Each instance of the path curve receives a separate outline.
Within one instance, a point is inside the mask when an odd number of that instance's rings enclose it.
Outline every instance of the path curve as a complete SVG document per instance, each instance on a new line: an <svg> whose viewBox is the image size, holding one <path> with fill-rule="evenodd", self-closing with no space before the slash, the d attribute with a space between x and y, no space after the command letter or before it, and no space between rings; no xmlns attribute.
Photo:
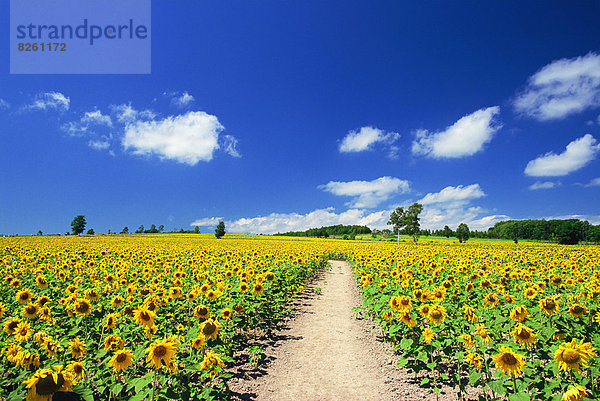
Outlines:
<svg viewBox="0 0 600 401"><path fill-rule="evenodd" d="M307 287L295 306L296 312L283 329L278 332L265 352L268 365L264 369L258 368L239 369L237 377L229 381L234 400L272 401L329 400L391 401L400 400L406 401L435 399L435 395L420 387L404 369L396 367L398 356L394 354L390 345L383 342L377 335L380 331L371 320L358 318L354 308L363 304L350 264L342 261L329 261L331 267L322 272L320 278ZM457 400L456 393L439 396L441 401Z"/></svg>

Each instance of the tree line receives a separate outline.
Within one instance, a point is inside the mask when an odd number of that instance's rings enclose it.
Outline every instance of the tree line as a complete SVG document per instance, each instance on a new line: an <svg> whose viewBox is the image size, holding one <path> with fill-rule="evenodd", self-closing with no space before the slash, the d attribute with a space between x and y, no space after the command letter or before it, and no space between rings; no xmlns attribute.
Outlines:
<svg viewBox="0 0 600 401"><path fill-rule="evenodd" d="M358 225L340 225L336 225L310 229L303 231L293 231L282 233L277 233L273 235L302 237L321 237L326 238L332 236L348 235L353 236L360 234L369 234L373 231L369 227Z"/></svg>

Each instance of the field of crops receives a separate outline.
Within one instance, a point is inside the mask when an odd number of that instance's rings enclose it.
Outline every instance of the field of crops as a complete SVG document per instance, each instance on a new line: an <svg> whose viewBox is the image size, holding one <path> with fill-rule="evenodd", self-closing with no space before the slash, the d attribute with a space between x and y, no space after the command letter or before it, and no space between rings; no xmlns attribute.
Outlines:
<svg viewBox="0 0 600 401"><path fill-rule="evenodd" d="M0 238L0 323L0 400L49 400L56 392L74 390L85 399L148 400L223 398L227 393L225 369L234 351L244 347L249 336L267 333L287 313L286 303L302 289L302 284L331 258L345 258L352 262L367 308L398 351L399 364L407 368L435 393L443 383L454 385L464 394L468 385L484 389L487 399L532 400L578 400L597 397L600 371L596 355L600 344L600 248L596 246L569 246L499 242L470 242L466 244L428 240L420 241L418 246L346 241L234 236L219 240L203 235L131 235L113 236Z"/></svg>

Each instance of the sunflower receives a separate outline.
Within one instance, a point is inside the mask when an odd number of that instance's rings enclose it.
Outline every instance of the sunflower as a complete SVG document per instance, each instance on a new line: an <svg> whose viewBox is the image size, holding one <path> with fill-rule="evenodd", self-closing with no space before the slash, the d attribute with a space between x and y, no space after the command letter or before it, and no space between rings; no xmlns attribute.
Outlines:
<svg viewBox="0 0 600 401"><path fill-rule="evenodd" d="M554 358L557 362L559 370L567 371L574 370L581 374L580 366L586 367L588 366L590 357L595 356L594 348L592 348L590 343L583 343L583 340L578 344L576 339L574 339L568 343L563 343L555 353Z"/></svg>
<svg viewBox="0 0 600 401"><path fill-rule="evenodd" d="M84 378L86 370L83 364L79 362L71 362L66 366L65 370L70 373L73 377L80 380Z"/></svg>
<svg viewBox="0 0 600 401"><path fill-rule="evenodd" d="M216 339L218 335L218 332L221 326L217 320L212 318L208 320L207 320L200 325L200 330L201 334L205 337L206 340L211 339Z"/></svg>
<svg viewBox="0 0 600 401"><path fill-rule="evenodd" d="M32 367L36 369L38 369L40 365L40 356L38 353L20 352L19 361L18 363L23 369L28 370Z"/></svg>
<svg viewBox="0 0 600 401"><path fill-rule="evenodd" d="M106 351L110 350L112 351L116 351L123 348L124 344L124 342L122 338L118 336L112 335L110 335L105 338L103 345Z"/></svg>
<svg viewBox="0 0 600 401"><path fill-rule="evenodd" d="M233 313L232 309L226 308L221 312L221 317L222 315L223 319L230 319Z"/></svg>
<svg viewBox="0 0 600 401"><path fill-rule="evenodd" d="M106 316L105 324L104 327L109 329L113 329L119 322L119 314L115 313L111 313Z"/></svg>
<svg viewBox="0 0 600 401"><path fill-rule="evenodd" d="M431 308L431 306L427 304L424 304L420 306L418 310L420 315L424 318L428 318L427 317Z"/></svg>
<svg viewBox="0 0 600 401"><path fill-rule="evenodd" d="M496 369L501 369L503 374L511 375L515 376L521 373L525 363L523 360L524 356L520 354L515 353L509 348L501 346L500 353L492 356L492 358L496 365Z"/></svg>
<svg viewBox="0 0 600 401"><path fill-rule="evenodd" d="M4 315L7 309L6 305L1 302L0 303L0 319L3 318Z"/></svg>
<svg viewBox="0 0 600 401"><path fill-rule="evenodd" d="M112 298L111 303L114 307L119 307L123 305L124 303L124 298L118 295L117 295Z"/></svg>
<svg viewBox="0 0 600 401"><path fill-rule="evenodd" d="M527 309L524 305L522 305L514 307L510 313L510 318L514 321L518 322L522 322L526 319L529 314L528 310Z"/></svg>
<svg viewBox="0 0 600 401"><path fill-rule="evenodd" d="M49 284L45 276L43 275L38 275L35 280L36 283L40 289L44 289L48 287L49 285Z"/></svg>
<svg viewBox="0 0 600 401"><path fill-rule="evenodd" d="M20 357L22 348L19 344L13 343L5 349L3 348L4 353L8 361L17 364L20 362Z"/></svg>
<svg viewBox="0 0 600 401"><path fill-rule="evenodd" d="M400 296L398 299L398 308L405 311L410 310L412 307L412 302L409 296Z"/></svg>
<svg viewBox="0 0 600 401"><path fill-rule="evenodd" d="M391 309L397 310L399 307L399 298L398 296L394 296L390 298L389 303Z"/></svg>
<svg viewBox="0 0 600 401"><path fill-rule="evenodd" d="M531 299L532 299L536 298L537 294L537 292L535 289L531 287L527 287L525 290L524 295L526 298Z"/></svg>
<svg viewBox="0 0 600 401"><path fill-rule="evenodd" d="M466 348L474 348L475 346L475 344L470 334L461 334L460 337L463 341L463 346Z"/></svg>
<svg viewBox="0 0 600 401"><path fill-rule="evenodd" d="M216 372L217 367L223 367L224 365L221 359L218 354L208 351L205 356L201 364L201 369L210 372L211 374Z"/></svg>
<svg viewBox="0 0 600 401"><path fill-rule="evenodd" d="M148 354L146 360L149 364L150 367L157 369L161 367L161 363L163 363L167 366L175 354L177 350L177 345L170 341L166 339L161 340L157 340L146 350Z"/></svg>
<svg viewBox="0 0 600 401"><path fill-rule="evenodd" d="M402 311L400 312L399 313L399 317L401 321L405 323L408 327L412 327L417 323L407 311Z"/></svg>
<svg viewBox="0 0 600 401"><path fill-rule="evenodd" d="M594 317L594 319L596 322L596 323L600 324L600 312L597 312Z"/></svg>
<svg viewBox="0 0 600 401"><path fill-rule="evenodd" d="M539 301L539 306L541 310L548 315L557 314L559 309L558 301L551 297L548 297L543 299Z"/></svg>
<svg viewBox="0 0 600 401"><path fill-rule="evenodd" d="M575 319L579 318L584 315L587 311L586 307L578 303L575 303L569 307L569 314Z"/></svg>
<svg viewBox="0 0 600 401"><path fill-rule="evenodd" d="M3 330L9 334L10 335L14 334L16 329L18 325L21 321L20 319L14 317L10 317L7 321L4 322L3 326Z"/></svg>
<svg viewBox="0 0 600 401"><path fill-rule="evenodd" d="M207 319L210 315L210 311L208 307L202 305L198 305L194 310L194 316L195 316L199 319Z"/></svg>
<svg viewBox="0 0 600 401"><path fill-rule="evenodd" d="M536 339L536 335L533 330L521 324L519 324L511 333L514 337L513 339L516 344L523 345L529 348L535 343Z"/></svg>
<svg viewBox="0 0 600 401"><path fill-rule="evenodd" d="M69 341L69 345L72 358L81 358L85 355L86 351L86 347L85 343L81 342L79 338L76 337L73 341Z"/></svg>
<svg viewBox="0 0 600 401"><path fill-rule="evenodd" d="M471 323L475 323L478 319L478 317L476 314L474 309L466 305L463 308L465 314L465 318Z"/></svg>
<svg viewBox="0 0 600 401"><path fill-rule="evenodd" d="M36 317L37 316L39 312L39 308L36 304L32 303L30 303L23 307L22 314L22 316L28 319L32 319Z"/></svg>
<svg viewBox="0 0 600 401"><path fill-rule="evenodd" d="M116 351L112 358L111 358L109 362L109 366L113 367L113 371L121 371L126 369L133 363L134 359L134 355L130 350L126 349L121 349L123 350Z"/></svg>
<svg viewBox="0 0 600 401"><path fill-rule="evenodd" d="M253 287L252 290L252 291L254 295L258 295L262 294L264 290L264 286L260 282L256 282Z"/></svg>
<svg viewBox="0 0 600 401"><path fill-rule="evenodd" d="M82 315L84 316L88 314L92 311L92 307L88 300L87 300L83 298L80 298L75 301L74 305L74 309L77 314Z"/></svg>
<svg viewBox="0 0 600 401"><path fill-rule="evenodd" d="M15 337L16 340L20 342L25 341L26 341L30 338L33 333L28 322L20 322L17 326L14 333Z"/></svg>
<svg viewBox="0 0 600 401"><path fill-rule="evenodd" d="M249 287L247 283L242 281L239 285L240 286L238 288L240 292L245 293L248 291Z"/></svg>
<svg viewBox="0 0 600 401"><path fill-rule="evenodd" d="M491 339L490 334L486 327L485 328L485 324L477 324L476 328L476 332L481 338L482 343L485 344L489 343Z"/></svg>
<svg viewBox="0 0 600 401"><path fill-rule="evenodd" d="M481 355L480 355L476 353L470 352L465 356L465 360L470 364L468 365L474 366L477 370L481 370L483 366L484 361Z"/></svg>
<svg viewBox="0 0 600 401"><path fill-rule="evenodd" d="M29 303L29 302L33 302L33 297L29 289L24 289L22 290L17 292L15 296L15 300L20 304L25 305Z"/></svg>
<svg viewBox="0 0 600 401"><path fill-rule="evenodd" d="M154 320L156 316L155 313L145 308L141 308L134 311L134 321L140 325L146 327L154 327Z"/></svg>
<svg viewBox="0 0 600 401"><path fill-rule="evenodd" d="M561 399L561 401L579 401L583 400L583 398L587 396L587 392L586 388L580 385L576 385L578 386L573 386L568 389L563 395Z"/></svg>
<svg viewBox="0 0 600 401"><path fill-rule="evenodd" d="M36 371L33 376L28 379L24 383L29 390L26 397L27 401L47 401L52 400L54 393L61 391L70 391L73 386L72 378L70 373L62 370L60 366L56 366L51 369L44 369Z"/></svg>
<svg viewBox="0 0 600 401"><path fill-rule="evenodd" d="M437 325L445 320L446 316L446 311L444 307L440 305L436 304L432 305L427 316L428 320L435 325Z"/></svg>
<svg viewBox="0 0 600 401"><path fill-rule="evenodd" d="M192 344L193 348L198 349L202 347L205 343L205 338L202 336L197 336L196 338L192 340Z"/></svg>
<svg viewBox="0 0 600 401"><path fill-rule="evenodd" d="M94 289L89 289L84 292L85 297L89 300L93 302L98 302L100 298L100 294Z"/></svg>
<svg viewBox="0 0 600 401"><path fill-rule="evenodd" d="M427 328L423 330L422 334L426 342L430 343L435 337L435 333L429 328Z"/></svg>

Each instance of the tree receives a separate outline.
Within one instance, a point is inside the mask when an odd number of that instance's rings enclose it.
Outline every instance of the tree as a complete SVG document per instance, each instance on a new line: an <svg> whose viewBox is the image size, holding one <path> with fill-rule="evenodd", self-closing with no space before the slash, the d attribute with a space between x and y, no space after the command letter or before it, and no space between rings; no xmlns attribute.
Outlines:
<svg viewBox="0 0 600 401"><path fill-rule="evenodd" d="M215 230L215 237L219 239L224 236L226 232L225 229L225 225L223 221L220 221L217 226Z"/></svg>
<svg viewBox="0 0 600 401"><path fill-rule="evenodd" d="M443 229L441 234L447 238L450 238L448 237L452 236L453 232L449 227L447 224Z"/></svg>
<svg viewBox="0 0 600 401"><path fill-rule="evenodd" d="M37 234L38 236L42 236L43 234L42 230L39 230Z"/></svg>
<svg viewBox="0 0 600 401"><path fill-rule="evenodd" d="M136 231L135 233L144 233L145 230L143 225L139 225L141 226Z"/></svg>
<svg viewBox="0 0 600 401"><path fill-rule="evenodd" d="M156 228L155 224L152 224L150 228L151 229L144 231L147 233L158 233L158 229Z"/></svg>
<svg viewBox="0 0 600 401"><path fill-rule="evenodd" d="M401 206L391 213L390 218L387 224L393 226L398 235L398 243L399 245L400 230L404 229L405 233L413 236L415 245L420 232L419 215L423 208L422 204L414 203L405 210Z"/></svg>
<svg viewBox="0 0 600 401"><path fill-rule="evenodd" d="M89 229L86 233L88 235L94 235L95 233L93 229Z"/></svg>
<svg viewBox="0 0 600 401"><path fill-rule="evenodd" d="M83 215L77 215L73 220L71 223L72 231L73 234L76 235L83 233L84 229L85 229L86 223L85 216Z"/></svg>
<svg viewBox="0 0 600 401"><path fill-rule="evenodd" d="M469 239L470 235L470 231L468 227L465 223L460 223L456 230L456 237L458 238L459 242L460 243L465 242Z"/></svg>
<svg viewBox="0 0 600 401"><path fill-rule="evenodd" d="M127 226L125 226L121 232L123 234L128 234L129 232L129 230Z"/></svg>
<svg viewBox="0 0 600 401"><path fill-rule="evenodd" d="M199 226L195 226L194 231L194 233L199 234L200 230L199 231Z"/></svg>
<svg viewBox="0 0 600 401"><path fill-rule="evenodd" d="M160 224L162 225L159 225L158 230L161 234L164 230L164 225Z"/></svg>

